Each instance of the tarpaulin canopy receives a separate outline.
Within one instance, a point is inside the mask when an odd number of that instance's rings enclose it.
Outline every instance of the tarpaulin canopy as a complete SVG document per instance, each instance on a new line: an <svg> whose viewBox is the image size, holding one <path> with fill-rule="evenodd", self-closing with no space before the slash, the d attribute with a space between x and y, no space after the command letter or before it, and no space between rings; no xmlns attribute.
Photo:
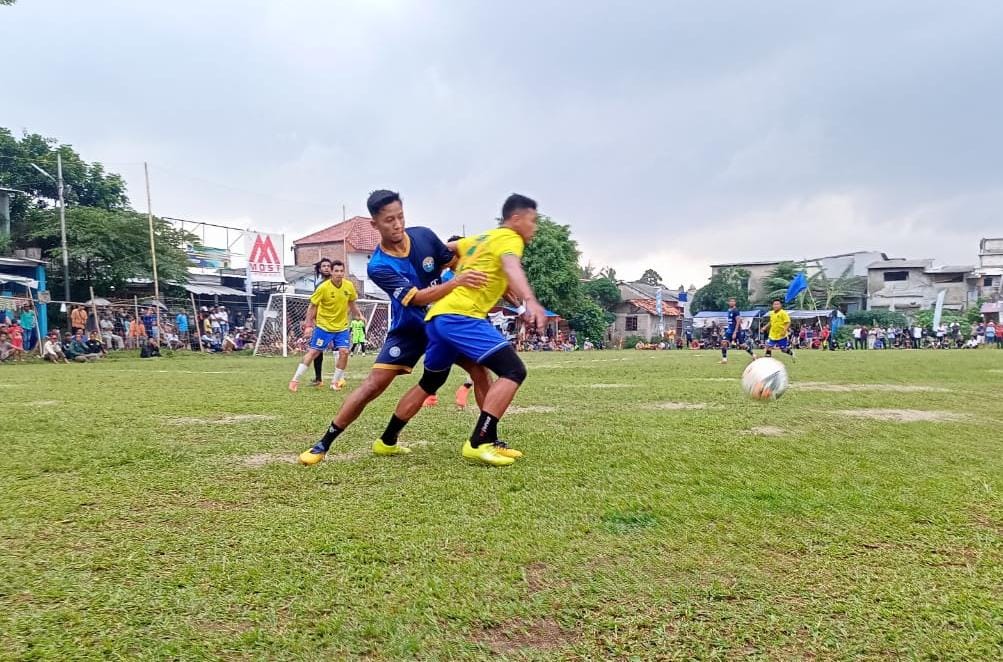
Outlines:
<svg viewBox="0 0 1003 662"><path fill-rule="evenodd" d="M38 289L38 281L34 279L26 277L10 274L0 273L0 283L4 282L17 284L35 289Z"/></svg>

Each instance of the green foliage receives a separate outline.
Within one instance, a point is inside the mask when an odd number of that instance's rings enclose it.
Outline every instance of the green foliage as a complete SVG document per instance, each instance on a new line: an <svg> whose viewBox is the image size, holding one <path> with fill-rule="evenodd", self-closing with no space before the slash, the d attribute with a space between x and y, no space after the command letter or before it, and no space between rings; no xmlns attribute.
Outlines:
<svg viewBox="0 0 1003 662"><path fill-rule="evenodd" d="M7 5L7 6L15 4L16 0L0 0L0 6Z"/></svg>
<svg viewBox="0 0 1003 662"><path fill-rule="evenodd" d="M749 272L741 268L728 268L722 270L713 276L708 284L696 292L691 305L693 313L704 311L719 311L728 309L727 302L730 297L735 297L739 309L748 309L750 304L746 285Z"/></svg>
<svg viewBox="0 0 1003 662"><path fill-rule="evenodd" d="M907 326L907 319L902 313L890 311L869 310L867 311L856 311L847 315L845 321L847 327L859 326L873 327L878 326L885 327L892 326L901 328Z"/></svg>
<svg viewBox="0 0 1003 662"><path fill-rule="evenodd" d="M653 269L648 268L641 277L639 281L651 286L659 286L662 282L662 277Z"/></svg>
<svg viewBox="0 0 1003 662"><path fill-rule="evenodd" d="M595 343L603 340L607 328L615 320L615 316L601 308L595 301L587 298L580 302L568 319L570 327L576 331L580 341L587 339L591 340Z"/></svg>
<svg viewBox="0 0 1003 662"><path fill-rule="evenodd" d="M620 292L619 288L615 282L607 278L596 278L582 284L582 290L584 295L596 303L603 309L607 311L612 311L621 301Z"/></svg>
<svg viewBox="0 0 1003 662"><path fill-rule="evenodd" d="M610 280L614 282L614 283L618 282L616 271L611 267L608 266L599 271L599 277L605 278Z"/></svg>
<svg viewBox="0 0 1003 662"><path fill-rule="evenodd" d="M152 278L152 263L150 253L148 220L147 216L133 211L73 206L66 209L67 240L71 278L71 292L75 298L87 298L87 286L92 284L99 293L122 287L127 279L138 277ZM184 248L185 243L197 243L197 237L189 233L183 233L164 221L154 219L154 230L157 251L158 273L161 281L186 282L188 263ZM28 215L32 229L29 237L48 253L55 262L61 263L59 213L54 209L36 210ZM62 289L62 274L58 271L53 274L50 288Z"/></svg>
<svg viewBox="0 0 1003 662"><path fill-rule="evenodd" d="M579 255L576 242L571 238L569 226L558 224L548 217L540 215L536 233L532 241L526 247L522 262L528 278L541 304L547 308L568 319L575 311L581 299L581 286L578 274L578 259Z"/></svg>

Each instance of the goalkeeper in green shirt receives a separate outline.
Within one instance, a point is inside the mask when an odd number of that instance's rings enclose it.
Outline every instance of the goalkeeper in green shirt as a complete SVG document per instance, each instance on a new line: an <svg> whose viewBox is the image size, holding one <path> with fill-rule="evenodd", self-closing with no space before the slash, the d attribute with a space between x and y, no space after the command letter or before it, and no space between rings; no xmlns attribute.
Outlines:
<svg viewBox="0 0 1003 662"><path fill-rule="evenodd" d="M350 325L352 347L351 348L351 353L356 353L356 349L357 347L360 354L365 355L365 323L361 320L357 319L353 319Z"/></svg>

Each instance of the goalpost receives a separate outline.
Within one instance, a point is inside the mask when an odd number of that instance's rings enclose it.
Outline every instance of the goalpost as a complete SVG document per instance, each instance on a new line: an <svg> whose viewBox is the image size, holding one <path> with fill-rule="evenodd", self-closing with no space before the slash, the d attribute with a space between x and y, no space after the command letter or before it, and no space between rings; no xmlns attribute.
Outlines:
<svg viewBox="0 0 1003 662"><path fill-rule="evenodd" d="M287 356L291 353L301 353L306 351L309 340L303 333L302 323L305 319L311 295L288 293L277 293L269 296L267 307L259 329L254 351L254 356ZM356 303L366 320L366 349L378 350L385 341L390 322L390 313L389 302L369 299L358 299Z"/></svg>

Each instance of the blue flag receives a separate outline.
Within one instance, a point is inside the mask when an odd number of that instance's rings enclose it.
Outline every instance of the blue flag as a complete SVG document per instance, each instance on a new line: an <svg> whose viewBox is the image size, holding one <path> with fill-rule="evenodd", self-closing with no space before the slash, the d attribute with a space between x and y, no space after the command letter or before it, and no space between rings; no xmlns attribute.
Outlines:
<svg viewBox="0 0 1003 662"><path fill-rule="evenodd" d="M808 288L808 280L804 271L802 271L796 275L789 285L786 293L785 304L791 301Z"/></svg>

